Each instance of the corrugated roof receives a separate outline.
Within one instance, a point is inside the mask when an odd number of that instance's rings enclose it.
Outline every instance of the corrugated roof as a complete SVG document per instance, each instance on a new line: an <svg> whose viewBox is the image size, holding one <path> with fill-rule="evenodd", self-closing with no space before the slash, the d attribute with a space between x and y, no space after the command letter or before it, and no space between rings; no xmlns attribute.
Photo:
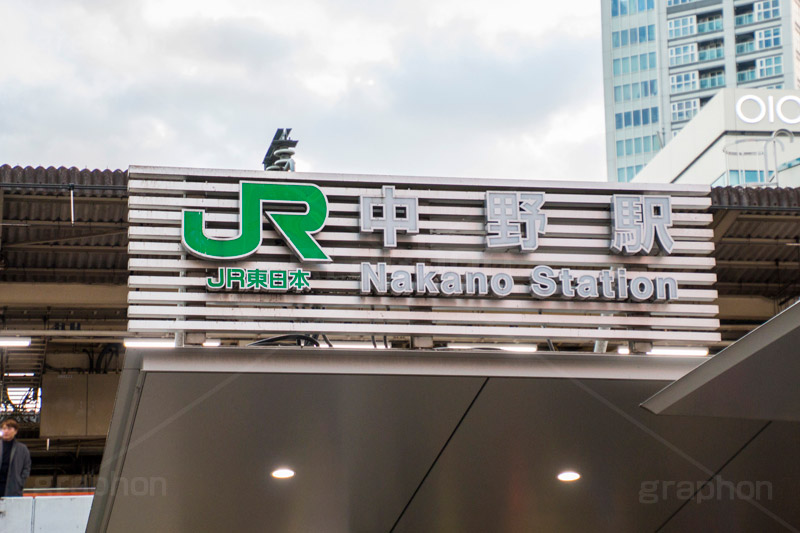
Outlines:
<svg viewBox="0 0 800 533"><path fill-rule="evenodd" d="M741 208L745 207L758 208L794 208L800 209L800 188L758 187L740 187L712 187L711 191L712 205L716 208L728 207Z"/></svg>
<svg viewBox="0 0 800 533"><path fill-rule="evenodd" d="M29 193L33 189L37 194L52 195L62 194L64 190L68 191L70 184L76 185L75 194L81 196L108 197L127 197L127 172L122 170L101 170L79 169L75 167L26 167L4 165L0 167L0 185L6 193L17 194ZM16 188L8 186L18 184L22 185ZM30 187L35 185L41 185L41 187Z"/></svg>
<svg viewBox="0 0 800 533"><path fill-rule="evenodd" d="M95 170L59 167L13 167L4 164L0 169L0 190L4 192L3 231L0 246L0 281L110 283L125 283L127 278L127 172L119 170Z"/></svg>

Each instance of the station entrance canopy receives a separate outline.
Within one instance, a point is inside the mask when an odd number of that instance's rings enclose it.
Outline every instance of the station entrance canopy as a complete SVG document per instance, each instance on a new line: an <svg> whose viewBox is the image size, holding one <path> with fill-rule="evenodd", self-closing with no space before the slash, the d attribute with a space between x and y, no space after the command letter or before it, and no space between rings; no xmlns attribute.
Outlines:
<svg viewBox="0 0 800 533"><path fill-rule="evenodd" d="M351 340L383 337L401 345L412 337L427 338L433 347L460 340L525 341L550 340L577 345L599 341L702 345L719 342L715 283L709 190L706 186L521 181L133 167L129 171L129 270L129 331L144 334L191 334L235 338L293 333Z"/></svg>

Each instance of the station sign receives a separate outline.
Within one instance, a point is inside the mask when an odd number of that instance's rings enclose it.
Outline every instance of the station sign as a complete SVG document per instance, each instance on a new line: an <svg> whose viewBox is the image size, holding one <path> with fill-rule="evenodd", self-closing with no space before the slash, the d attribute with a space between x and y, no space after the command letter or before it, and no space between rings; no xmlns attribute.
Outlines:
<svg viewBox="0 0 800 533"><path fill-rule="evenodd" d="M262 172L234 172L132 167L130 173L131 331L300 332L314 334L365 336L424 335L445 340L467 337L567 339L584 342L588 339L717 342L714 281L708 193L707 187L635 186L624 184L449 179Z"/></svg>

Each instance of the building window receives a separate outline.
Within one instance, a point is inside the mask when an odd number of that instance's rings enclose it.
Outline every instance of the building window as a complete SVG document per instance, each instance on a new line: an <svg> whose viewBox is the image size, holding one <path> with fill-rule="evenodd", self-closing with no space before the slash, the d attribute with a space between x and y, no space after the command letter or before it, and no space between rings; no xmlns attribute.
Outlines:
<svg viewBox="0 0 800 533"><path fill-rule="evenodd" d="M776 18L780 16L780 9L779 0L766 0L764 1L756 2L754 5L754 10L756 18L756 21L761 21Z"/></svg>
<svg viewBox="0 0 800 533"><path fill-rule="evenodd" d="M654 10L655 0L612 0L611 5L611 11L612 17L614 17L652 10Z"/></svg>
<svg viewBox="0 0 800 533"><path fill-rule="evenodd" d="M757 60L756 63L757 77L760 78L768 77L782 74L782 56L771 56L773 57L762 58Z"/></svg>
<svg viewBox="0 0 800 533"><path fill-rule="evenodd" d="M646 125L652 123L654 124L658 122L658 107L649 107L651 108L646 108L623 112L615 114L615 128L619 130L628 127Z"/></svg>
<svg viewBox="0 0 800 533"><path fill-rule="evenodd" d="M763 170L746 170L742 171L736 170L729 170L729 177L730 185L734 186L737 185L743 185L753 183L765 183L765 175Z"/></svg>
<svg viewBox="0 0 800 533"><path fill-rule="evenodd" d="M669 50L669 66L677 66L692 63L697 61L697 44L695 43L671 47Z"/></svg>
<svg viewBox="0 0 800 533"><path fill-rule="evenodd" d="M647 81L637 82L630 84L614 85L614 102L617 103L640 99L641 98L656 95L656 80L649 80Z"/></svg>
<svg viewBox="0 0 800 533"><path fill-rule="evenodd" d="M690 72L670 76L670 92L673 94L689 91L697 89L697 71Z"/></svg>
<svg viewBox="0 0 800 533"><path fill-rule="evenodd" d="M776 27L770 29L762 30L755 32L756 48L760 50L779 46L781 44L780 27Z"/></svg>
<svg viewBox="0 0 800 533"><path fill-rule="evenodd" d="M646 25L618 31L612 32L612 47L617 48L631 44L650 42L655 41L655 25Z"/></svg>
<svg viewBox="0 0 800 533"><path fill-rule="evenodd" d="M629 74L656 68L656 56L655 52L650 52L631 56L614 59L612 62L612 71L614 76Z"/></svg>
<svg viewBox="0 0 800 533"><path fill-rule="evenodd" d="M668 38L671 39L691 35L696 33L696 16L695 15L684 17L668 20Z"/></svg>
<svg viewBox="0 0 800 533"><path fill-rule="evenodd" d="M648 135L643 137L635 137L631 139L621 140L616 141L616 153L618 157L630 156L644 153L646 154L656 150L657 144L652 135Z"/></svg>
<svg viewBox="0 0 800 533"><path fill-rule="evenodd" d="M688 120L698 113L699 105L699 99L692 99L690 100L680 101L671 104L671 114L673 122Z"/></svg>

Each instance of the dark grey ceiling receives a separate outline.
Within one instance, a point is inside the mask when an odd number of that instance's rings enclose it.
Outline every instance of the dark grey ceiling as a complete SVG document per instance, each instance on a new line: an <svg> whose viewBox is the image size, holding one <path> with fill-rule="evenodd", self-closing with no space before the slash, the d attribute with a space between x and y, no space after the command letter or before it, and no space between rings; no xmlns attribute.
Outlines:
<svg viewBox="0 0 800 533"><path fill-rule="evenodd" d="M385 375L377 364L372 375L260 372L254 364L248 373L191 372L192 361L181 355L184 371L171 371L155 357L144 368L140 402L130 406L135 417L116 499L95 498L94 520L107 504L110 515L108 531L366 532L609 531L695 531L726 522L725 531L768 531L800 526L800 511L793 505L800 488L798 465L780 468L797 454L798 425L700 417L658 417L637 406L669 382L662 380L455 376ZM697 488L717 473L738 483L754 480L773 482L772 496L749 504L740 498L687 504L686 485ZM292 480L275 481L268 472L284 464L298 471ZM563 469L576 469L584 477L570 485L554 479Z"/></svg>
<svg viewBox="0 0 800 533"><path fill-rule="evenodd" d="M726 417L760 420L779 420L800 422L800 396L797 385L800 374L800 360L797 356L797 347L800 343L800 302L787 309L672 384L644 403L644 407L657 414Z"/></svg>

